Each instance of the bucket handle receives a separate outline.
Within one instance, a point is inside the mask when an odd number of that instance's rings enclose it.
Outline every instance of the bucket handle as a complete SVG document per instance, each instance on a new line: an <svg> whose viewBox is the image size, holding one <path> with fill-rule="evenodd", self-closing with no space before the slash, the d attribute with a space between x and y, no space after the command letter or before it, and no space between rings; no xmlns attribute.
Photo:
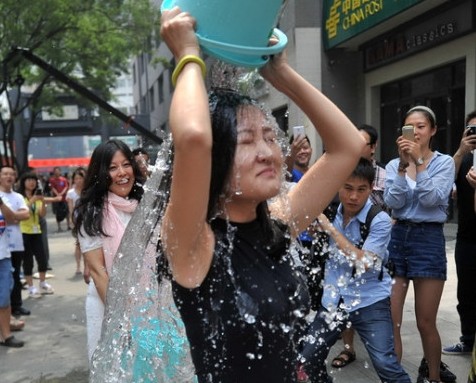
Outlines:
<svg viewBox="0 0 476 383"><path fill-rule="evenodd" d="M286 46L288 41L287 37L283 32L276 28L274 28L273 33L278 39L278 43L272 46L264 47L251 47L232 44L221 42L214 40L209 39L202 36L198 33L196 34L200 44L201 45L206 48L217 48L221 50L226 51L237 53L245 55L257 56L270 55L280 53Z"/></svg>

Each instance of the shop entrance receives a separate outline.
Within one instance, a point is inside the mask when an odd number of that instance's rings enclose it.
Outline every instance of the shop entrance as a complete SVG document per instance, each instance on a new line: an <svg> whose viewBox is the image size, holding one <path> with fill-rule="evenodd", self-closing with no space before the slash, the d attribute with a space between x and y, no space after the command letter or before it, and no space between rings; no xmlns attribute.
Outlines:
<svg viewBox="0 0 476 383"><path fill-rule="evenodd" d="M465 61L463 60L427 72L386 84L381 87L381 137L380 141L381 149L381 159L384 164L399 155L395 142L400 133L405 113L412 107L416 105L424 105L430 107L436 114L438 130L433 142L433 149L452 156L458 148L464 130L465 108ZM451 205L449 219L453 219L453 209Z"/></svg>

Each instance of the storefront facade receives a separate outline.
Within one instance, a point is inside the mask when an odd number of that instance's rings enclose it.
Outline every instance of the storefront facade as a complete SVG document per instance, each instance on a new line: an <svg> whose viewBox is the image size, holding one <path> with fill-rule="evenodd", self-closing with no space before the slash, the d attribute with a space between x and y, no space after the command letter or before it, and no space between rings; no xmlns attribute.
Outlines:
<svg viewBox="0 0 476 383"><path fill-rule="evenodd" d="M380 130L380 160L385 163L397 156L395 141L399 134L405 112L414 105L426 105L435 111L438 122L438 132L433 144L435 149L452 155L457 149L463 132L465 115L476 108L476 56L475 5L473 0L449 1L366 1L342 1L331 0L324 1L323 24L324 56L336 55L336 51L354 51L354 58L361 62L360 70L353 70L358 85L347 89L347 94L335 95L336 99L355 97L358 110L350 110L350 115L354 117L356 123L369 123ZM340 29L330 28L336 18L336 12L340 12ZM367 24L353 34L348 30L358 27L361 22Z"/></svg>

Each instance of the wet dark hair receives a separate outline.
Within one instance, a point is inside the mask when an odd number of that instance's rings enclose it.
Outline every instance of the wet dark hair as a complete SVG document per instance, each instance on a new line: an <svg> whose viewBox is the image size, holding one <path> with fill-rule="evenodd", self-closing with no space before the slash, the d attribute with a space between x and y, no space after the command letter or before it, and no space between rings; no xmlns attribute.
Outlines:
<svg viewBox="0 0 476 383"><path fill-rule="evenodd" d="M216 89L209 93L209 103L211 119L213 140L212 151L212 165L209 200L208 205L207 220L210 221L217 216L220 198L224 195L226 186L229 181L233 167L237 143L237 113L240 107L253 105L258 107L257 102L249 97L230 90ZM257 207L257 218L267 234L269 234L272 239L273 235L267 202L263 201Z"/></svg>
<svg viewBox="0 0 476 383"><path fill-rule="evenodd" d="M351 175L351 177L359 178L360 179L364 179L368 181L370 185L372 185L374 181L375 177L375 170L373 165L368 159L361 157L357 165L354 169Z"/></svg>
<svg viewBox="0 0 476 383"><path fill-rule="evenodd" d="M378 133L376 129L372 126L371 125L363 124L358 127L358 130L366 132L369 136L371 145L375 145L378 139Z"/></svg>
<svg viewBox="0 0 476 383"><path fill-rule="evenodd" d="M38 187L38 177L35 173L31 172L28 172L23 174L20 178L20 180L18 189L18 193L24 195L22 196L26 196L25 186L26 180L30 179L34 179L37 183L35 189L31 191L33 195Z"/></svg>
<svg viewBox="0 0 476 383"><path fill-rule="evenodd" d="M143 190L142 185L145 181L128 145L119 140L114 139L98 145L92 154L84 182L83 190L75 208L73 233L79 233L82 224L84 226L84 230L89 236L106 235L103 230L102 214L109 189L112 180L109 174L109 167L113 157L117 151L122 152L132 165L135 181L128 198L140 200L143 194Z"/></svg>

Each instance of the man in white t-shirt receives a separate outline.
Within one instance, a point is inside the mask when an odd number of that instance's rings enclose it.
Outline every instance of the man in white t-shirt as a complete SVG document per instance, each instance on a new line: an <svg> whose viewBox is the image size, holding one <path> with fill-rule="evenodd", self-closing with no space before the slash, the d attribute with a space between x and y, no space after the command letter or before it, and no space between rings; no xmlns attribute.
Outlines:
<svg viewBox="0 0 476 383"><path fill-rule="evenodd" d="M0 196L0 346L9 347L23 347L24 342L15 338L11 333L10 324L11 314L10 297L11 289L13 285L12 267L11 258L9 247L8 234L6 227L6 222L14 222L16 218L16 213L11 210L6 200L4 201Z"/></svg>
<svg viewBox="0 0 476 383"><path fill-rule="evenodd" d="M8 204L15 213L15 222L7 222L7 230L9 237L9 249L11 253L11 259L13 270L14 285L11 294L11 305L12 315L17 316L26 315L30 315L30 311L23 307L22 295L22 285L20 279L20 274L24 253L23 237L18 222L29 218L29 210L22 195L12 190L16 180L16 171L11 167L6 166L0 169L0 195Z"/></svg>

